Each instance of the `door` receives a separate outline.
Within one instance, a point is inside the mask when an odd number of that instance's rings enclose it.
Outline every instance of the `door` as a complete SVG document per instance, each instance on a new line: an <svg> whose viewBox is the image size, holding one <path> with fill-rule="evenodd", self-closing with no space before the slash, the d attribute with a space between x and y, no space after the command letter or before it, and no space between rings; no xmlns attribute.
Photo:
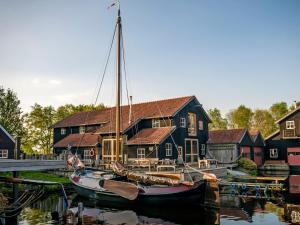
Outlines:
<svg viewBox="0 0 300 225"><path fill-rule="evenodd" d="M114 139L103 139L102 148L102 159L104 164L111 164L109 163L116 160L116 140ZM122 150L120 147L121 151L119 155L120 160L122 157ZM121 144L121 139L120 141L120 146Z"/></svg>
<svg viewBox="0 0 300 225"><path fill-rule="evenodd" d="M198 161L199 150L198 145L198 140L196 139L186 139L185 142L185 162L188 163L197 163Z"/></svg>

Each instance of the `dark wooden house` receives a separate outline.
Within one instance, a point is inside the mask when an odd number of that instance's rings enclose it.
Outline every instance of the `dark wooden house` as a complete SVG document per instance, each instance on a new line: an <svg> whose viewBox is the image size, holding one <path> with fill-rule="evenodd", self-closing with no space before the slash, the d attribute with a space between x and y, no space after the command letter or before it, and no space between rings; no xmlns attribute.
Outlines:
<svg viewBox="0 0 300 225"><path fill-rule="evenodd" d="M300 169L300 106L277 121L280 129L268 137L266 139L265 155L265 159L267 163L271 162L276 163L282 163L287 162L292 170L296 169L296 170Z"/></svg>
<svg viewBox="0 0 300 225"><path fill-rule="evenodd" d="M2 158L3 159L12 159L14 158L14 154L15 144L16 142L14 138L0 125L0 162Z"/></svg>
<svg viewBox="0 0 300 225"><path fill-rule="evenodd" d="M202 106L194 96L176 98L122 106L121 111L122 122L121 126L122 136L122 152L120 157L124 157L124 160L149 158L156 159L176 159L180 158L189 163L197 162L199 158L205 157L206 151L206 143L208 139L208 124L210 120ZM88 112L80 112L68 117L54 125L54 151L59 155L69 147L73 153L77 151L83 159L95 158L99 157L106 165L115 158L114 147L116 145L115 134L115 107Z"/></svg>
<svg viewBox="0 0 300 225"><path fill-rule="evenodd" d="M226 163L231 164L236 163L239 158L244 157L251 159L253 159L253 142L250 134L247 129L229 129L227 130L219 130L209 131L209 139L207 144L208 150L208 157L212 157L222 163Z"/></svg>
<svg viewBox="0 0 300 225"><path fill-rule="evenodd" d="M250 134L253 141L253 147L251 150L251 159L255 162L257 166L259 166L263 165L264 161L264 152L265 142L263 137L260 131L256 130L252 130L251 132L250 130Z"/></svg>

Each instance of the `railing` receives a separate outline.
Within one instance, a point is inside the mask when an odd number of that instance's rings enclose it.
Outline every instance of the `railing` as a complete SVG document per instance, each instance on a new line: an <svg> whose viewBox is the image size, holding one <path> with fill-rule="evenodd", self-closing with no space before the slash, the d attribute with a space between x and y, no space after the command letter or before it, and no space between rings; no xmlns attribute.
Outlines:
<svg viewBox="0 0 300 225"><path fill-rule="evenodd" d="M295 129L286 129L288 130L283 130L283 138L292 138L296 137L296 133Z"/></svg>
<svg viewBox="0 0 300 225"><path fill-rule="evenodd" d="M24 154L20 154L20 155L19 159L24 160L22 159L29 160L64 160L60 157L62 156L51 154L35 154L29 155L25 154L24 156Z"/></svg>

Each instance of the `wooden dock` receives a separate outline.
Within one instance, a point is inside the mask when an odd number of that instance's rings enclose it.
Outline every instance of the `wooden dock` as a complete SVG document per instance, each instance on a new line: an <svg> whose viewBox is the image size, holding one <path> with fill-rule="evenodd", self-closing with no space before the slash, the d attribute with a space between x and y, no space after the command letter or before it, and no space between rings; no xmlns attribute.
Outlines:
<svg viewBox="0 0 300 225"><path fill-rule="evenodd" d="M61 169L66 168L66 162L63 160L22 160L4 159L0 159L0 172L4 172L23 171L29 171L48 170Z"/></svg>

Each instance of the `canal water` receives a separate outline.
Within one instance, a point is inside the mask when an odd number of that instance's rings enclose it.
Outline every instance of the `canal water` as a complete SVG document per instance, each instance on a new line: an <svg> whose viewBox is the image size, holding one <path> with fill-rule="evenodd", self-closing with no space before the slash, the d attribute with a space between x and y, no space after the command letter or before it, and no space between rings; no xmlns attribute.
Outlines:
<svg viewBox="0 0 300 225"><path fill-rule="evenodd" d="M108 208L98 205L94 202L85 200L74 194L69 196L70 208L77 209L78 203L82 202L86 213L85 224L109 224L113 225L156 224L201 224L210 225L214 224L231 225L239 224L268 225L292 224L286 217L285 212L286 203L280 199L273 201L268 201L261 199L249 199L226 195L221 195L221 208L217 209L199 208L181 209L177 211L164 208L149 208L145 209L141 208L135 209L118 209ZM25 209L16 217L11 220L6 222L6 224L32 225L39 224L64 224L68 221L61 219L66 212L64 204L63 197L58 195L51 195L40 200L33 205ZM294 221L300 218L299 211L298 214L294 214Z"/></svg>

